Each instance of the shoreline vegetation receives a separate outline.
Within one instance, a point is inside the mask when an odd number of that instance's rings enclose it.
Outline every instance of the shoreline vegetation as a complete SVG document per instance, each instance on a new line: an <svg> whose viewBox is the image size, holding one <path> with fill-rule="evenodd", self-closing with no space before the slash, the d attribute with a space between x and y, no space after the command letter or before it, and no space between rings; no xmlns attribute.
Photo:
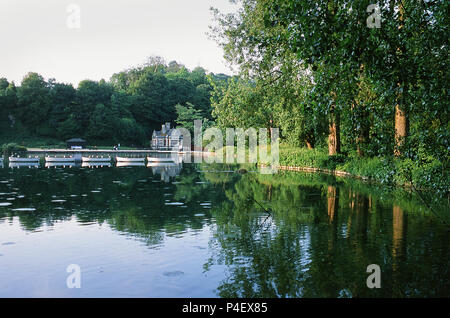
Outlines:
<svg viewBox="0 0 450 318"><path fill-rule="evenodd" d="M280 169L297 169L313 172L319 172L360 179L364 181L376 182L385 185L392 186L392 185L430 191L431 190L435 191L438 196L448 196L449 192L448 185L448 173L446 173L442 164L435 159L421 165L409 159L402 159L394 156L390 157L359 157L356 153L352 155L328 155L325 149L316 149L298 148L280 145Z"/></svg>
<svg viewBox="0 0 450 318"><path fill-rule="evenodd" d="M437 197L449 197L448 180L448 174L441 163L436 160L420 165L410 160L393 157L376 157L370 158L353 155L328 155L326 148L311 149L291 146L281 143L279 149L279 161L278 170L297 171L316 173L323 173L343 177L353 178L368 182L374 182L388 186L395 186L427 191L434 191ZM36 150L36 145L40 144L40 150L66 150L62 143L46 145L35 141L30 145L23 146L15 143L4 144L1 148L2 156L7 157L13 153L25 154L27 150ZM97 147L88 147L87 150L112 150L114 146L99 146ZM148 150L143 148L121 147L121 151ZM257 165L262 167L270 165L258 159ZM249 162L248 147L246 147L246 162ZM223 153L225 162L226 147L220 149ZM234 154L237 155L237 148L234 146ZM270 146L266 149L270 154ZM447 176L442 179L442 175Z"/></svg>
<svg viewBox="0 0 450 318"><path fill-rule="evenodd" d="M19 145L33 148L52 145L65 148L64 140L79 136L98 148L115 144L130 147L148 147L153 131L159 129L162 123L171 123L172 127L184 127L193 134L195 120L201 120L203 129L216 126L224 134L227 129L279 128L280 146L279 166L352 175L386 185L411 185L412 189L431 190L436 197L449 197L450 182L449 175L450 126L448 101L449 81L445 70L449 69L448 48L448 3L439 1L427 4L412 0L380 1L379 7L383 22L381 27L374 28L363 22L368 19L367 2L353 2L350 15L347 2L275 0L271 1L239 0L240 10L227 14L213 8L215 25L210 32L223 50L224 58L238 71L237 75L215 74L199 66L192 70L175 61L167 62L160 56L149 57L144 63L113 74L109 80L83 80L76 86L58 82L33 72L26 74L20 84L0 77L0 144L14 141Z"/></svg>
<svg viewBox="0 0 450 318"><path fill-rule="evenodd" d="M410 188L414 190L433 191L437 198L449 197L448 178L448 174L441 163L436 160L425 163L419 164L407 159L401 159L394 156L390 157L360 157L356 154L350 155L328 155L327 149L323 148L310 149L298 147L294 147L284 144L280 144L279 149L279 162L278 169L289 171L297 171L315 173L322 173L334 175L340 177L347 177L357 179L368 182L374 182L386 186L394 186L406 188ZM269 162L264 162L258 159L257 165L263 167L271 166ZM249 162L248 148L246 148L246 162ZM221 149L225 158L226 150L227 146ZM234 147L234 153L236 158L237 152L236 147ZM270 153L270 146L267 146L267 152Z"/></svg>
<svg viewBox="0 0 450 318"><path fill-rule="evenodd" d="M338 171L380 182L385 185L411 185L413 189L430 190L437 197L449 197L449 134L448 81L444 70L448 69L448 5L438 1L426 7L413 0L379 2L379 14L384 18L380 27L375 28L368 25L367 2L352 2L350 15L347 2L275 0L270 2L255 0L239 0L240 10L232 14L214 10L217 26L213 31L217 41L224 48L224 55L228 62L239 70L239 75L222 85L215 85L211 98L214 120L223 133L227 128L240 128L245 131L251 128L279 128L280 144L279 164L283 167L302 167L309 170Z"/></svg>

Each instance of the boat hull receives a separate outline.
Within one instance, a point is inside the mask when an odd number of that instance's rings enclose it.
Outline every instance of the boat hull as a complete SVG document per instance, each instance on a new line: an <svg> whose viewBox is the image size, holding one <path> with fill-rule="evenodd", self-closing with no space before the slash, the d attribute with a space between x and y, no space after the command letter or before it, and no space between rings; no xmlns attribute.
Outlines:
<svg viewBox="0 0 450 318"><path fill-rule="evenodd" d="M46 168L55 167L73 167L75 166L75 162L46 162L45 165Z"/></svg>
<svg viewBox="0 0 450 318"><path fill-rule="evenodd" d="M48 162L52 162L63 163L68 162L73 163L75 162L75 158L65 158L49 157L45 157L45 161Z"/></svg>
<svg viewBox="0 0 450 318"><path fill-rule="evenodd" d="M145 163L143 162L117 162L116 167L145 167Z"/></svg>
<svg viewBox="0 0 450 318"><path fill-rule="evenodd" d="M147 157L147 160L150 164L150 162L155 163L175 163L175 159L171 158L163 158L151 157Z"/></svg>
<svg viewBox="0 0 450 318"><path fill-rule="evenodd" d="M125 163L143 163L145 162L145 158L134 158L120 157L116 157L116 161L118 162Z"/></svg>
<svg viewBox="0 0 450 318"><path fill-rule="evenodd" d="M28 162L10 162L9 165L10 168L19 168L23 167L34 168L39 168L39 163L37 162L32 163Z"/></svg>
<svg viewBox="0 0 450 318"><path fill-rule="evenodd" d="M106 163L111 161L111 158L96 158L86 157L82 157L82 162L86 162L99 163L103 162Z"/></svg>
<svg viewBox="0 0 450 318"><path fill-rule="evenodd" d="M14 163L39 163L39 158L23 158L13 157L9 157L9 162Z"/></svg>
<svg viewBox="0 0 450 318"><path fill-rule="evenodd" d="M147 165L147 167L174 167L178 166L178 164L173 162L149 162Z"/></svg>
<svg viewBox="0 0 450 318"><path fill-rule="evenodd" d="M109 162L83 162L81 166L81 167L88 168L94 168L107 167L111 167L111 163Z"/></svg>

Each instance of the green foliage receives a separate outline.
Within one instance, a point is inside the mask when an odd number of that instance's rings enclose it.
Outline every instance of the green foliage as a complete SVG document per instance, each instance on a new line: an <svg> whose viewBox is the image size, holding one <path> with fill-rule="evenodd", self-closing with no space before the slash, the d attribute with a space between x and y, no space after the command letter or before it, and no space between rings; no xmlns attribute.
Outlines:
<svg viewBox="0 0 450 318"><path fill-rule="evenodd" d="M3 144L1 148L1 151L4 157L7 158L13 155L16 156L22 156L26 154L27 152L27 148L19 145L15 143L10 143L6 144Z"/></svg>
<svg viewBox="0 0 450 318"><path fill-rule="evenodd" d="M209 77L215 81L225 81L228 77L222 74L206 74L206 70L200 67L190 70L174 61L167 65L163 59L158 57L152 57L144 64L113 75L109 82L103 81L82 80L76 88L69 84L59 83L52 79L46 80L38 73L30 73L25 76L20 86L17 87L4 78L0 78L0 139L15 140L29 138L38 140L55 139L63 142L69 138L78 137L87 139L88 143L101 145L107 144L120 143L124 146L129 145L140 146L147 145L154 129L159 129L161 122L175 122L178 116L175 105L190 105L195 113L212 122L210 96L212 88L207 78ZM181 119L186 125L189 118Z"/></svg>
<svg viewBox="0 0 450 318"><path fill-rule="evenodd" d="M348 159L340 156L327 158L325 153L294 149L281 155L281 163L328 168L339 168L388 183L411 183L445 192L450 188L448 178L450 127L448 101L448 34L449 28L448 3L444 1L427 2L412 0L391 1L387 0L377 2L382 17L381 28L369 28L366 22L371 13L366 11L371 1L339 1L237 0L240 8L231 14L223 14L214 9L217 24L212 32L223 49L225 58L240 69L240 75L224 86L215 86L212 97L213 113L219 125L267 127L279 127L284 142L294 146L324 147L327 142L328 123L335 123L340 130L342 154L352 154ZM395 143L394 117L396 106L405 111L406 137L401 148L401 158L392 159Z"/></svg>
<svg viewBox="0 0 450 318"><path fill-rule="evenodd" d="M431 157L421 163L408 159L401 159L392 157L362 157L355 155L345 155L341 154L337 155L329 156L325 149L310 149L294 147L283 144L280 147L280 165L284 166L305 167L344 171L356 176L366 178L387 185L402 185L413 186L417 189L433 190L437 197L442 197L448 195L450 182L448 173L441 162Z"/></svg>
<svg viewBox="0 0 450 318"><path fill-rule="evenodd" d="M177 115L176 123L189 130L191 134L191 136L193 136L194 130L194 120L202 120L201 110L193 108L196 107L192 104L188 102L186 106L185 106L178 104L175 106Z"/></svg>

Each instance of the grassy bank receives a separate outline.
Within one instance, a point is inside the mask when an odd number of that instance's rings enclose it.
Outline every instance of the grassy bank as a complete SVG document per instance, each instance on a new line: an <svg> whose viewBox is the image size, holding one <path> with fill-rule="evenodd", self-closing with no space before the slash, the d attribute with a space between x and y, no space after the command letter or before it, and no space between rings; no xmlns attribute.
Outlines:
<svg viewBox="0 0 450 318"><path fill-rule="evenodd" d="M341 154L329 156L327 149L321 148L311 149L295 147L284 144L279 144L279 166L318 169L337 172L344 172L356 177L370 180L384 185L399 186L406 186L410 187L413 185L416 189L429 190L433 191L438 197L444 197L449 195L450 182L448 172L444 164L435 159L428 157L419 162L414 161L410 159L392 157L359 157L356 153L352 154ZM258 165L267 165L270 163L262 161L258 155ZM245 153L246 161L249 162L249 150L247 146ZM222 151L225 163L225 155L227 147L223 147ZM234 150L236 155L237 150L235 145ZM267 150L270 154L270 145Z"/></svg>
<svg viewBox="0 0 450 318"><path fill-rule="evenodd" d="M356 155L338 155L328 156L326 149L311 149L292 147L285 145L280 145L280 166L286 166L315 168L344 171L353 175L366 178L378 182L391 185L410 185L411 183L417 188L430 189L442 195L448 194L449 188L449 178L448 173L442 163L436 160L429 158L419 163L408 159L403 159L392 157L374 157L370 158L360 157Z"/></svg>
<svg viewBox="0 0 450 318"><path fill-rule="evenodd" d="M66 147L66 143L62 141L56 139L50 138L42 138L23 136L16 136L12 137L8 136L0 136L0 145L12 143L29 148L60 148L64 149Z"/></svg>
<svg viewBox="0 0 450 318"><path fill-rule="evenodd" d="M17 136L13 138L9 137L1 136L0 139L0 146L12 143L28 148L53 149L66 149L66 142L59 140L51 138L24 137ZM114 146L112 143L104 145L94 143L92 144L88 144L88 149L108 150L112 150ZM136 147L129 147L121 146L120 149L122 150L126 150L141 149Z"/></svg>

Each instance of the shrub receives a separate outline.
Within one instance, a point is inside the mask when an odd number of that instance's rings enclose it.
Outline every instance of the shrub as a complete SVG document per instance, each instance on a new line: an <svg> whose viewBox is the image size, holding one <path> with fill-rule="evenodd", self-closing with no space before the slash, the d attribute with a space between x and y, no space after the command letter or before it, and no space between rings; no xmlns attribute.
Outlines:
<svg viewBox="0 0 450 318"><path fill-rule="evenodd" d="M1 148L1 152L2 152L5 158L6 158L12 155L18 156L22 156L26 154L27 152L27 148L23 146L21 146L15 143L7 143L9 144L4 144Z"/></svg>

